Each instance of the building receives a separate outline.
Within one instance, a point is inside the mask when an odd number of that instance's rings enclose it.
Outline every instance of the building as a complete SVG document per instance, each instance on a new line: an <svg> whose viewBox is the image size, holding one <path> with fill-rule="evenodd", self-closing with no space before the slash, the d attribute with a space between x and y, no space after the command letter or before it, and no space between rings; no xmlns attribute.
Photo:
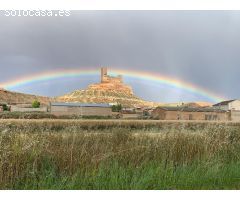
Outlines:
<svg viewBox="0 0 240 200"><path fill-rule="evenodd" d="M120 113L121 113L121 118L126 119L141 119L143 116L143 112L144 111L133 108L123 108Z"/></svg>
<svg viewBox="0 0 240 200"><path fill-rule="evenodd" d="M227 111L230 110L236 110L240 111L240 100L230 100L226 101L223 101L219 103L213 105L214 108Z"/></svg>
<svg viewBox="0 0 240 200"><path fill-rule="evenodd" d="M96 104L78 103L61 103L53 102L55 103L50 103L50 110L51 114L58 115L70 115L89 116L111 116L112 114L112 109L110 105L108 104Z"/></svg>
<svg viewBox="0 0 240 200"><path fill-rule="evenodd" d="M3 106L0 105L0 112L3 112Z"/></svg>
<svg viewBox="0 0 240 200"><path fill-rule="evenodd" d="M108 70L106 67L102 67L104 68L101 68L101 82L99 83L92 84L88 86L88 90L93 90L101 92L113 92L121 93L122 96L128 96L133 95L133 91L131 87L123 83L123 76L121 75L115 76L117 77L108 75ZM113 102L111 103L116 103L114 102Z"/></svg>
<svg viewBox="0 0 240 200"><path fill-rule="evenodd" d="M121 75L119 75L116 77L115 77L108 75L107 68L108 67L102 67L101 70L101 83L111 83L109 82L114 83L122 84L123 83L123 79Z"/></svg>
<svg viewBox="0 0 240 200"><path fill-rule="evenodd" d="M157 108L153 110L151 116L153 119L166 120L219 120L224 121L229 120L229 114L227 111L215 109L213 108L199 108L181 107L157 107Z"/></svg>

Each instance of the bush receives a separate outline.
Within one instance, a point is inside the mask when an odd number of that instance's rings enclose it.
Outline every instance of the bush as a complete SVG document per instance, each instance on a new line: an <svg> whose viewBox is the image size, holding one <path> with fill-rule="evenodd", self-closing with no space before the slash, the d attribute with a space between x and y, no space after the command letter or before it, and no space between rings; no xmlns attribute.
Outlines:
<svg viewBox="0 0 240 200"><path fill-rule="evenodd" d="M9 111L9 107L5 104L3 104L2 107L3 107L3 111Z"/></svg>
<svg viewBox="0 0 240 200"><path fill-rule="evenodd" d="M36 100L34 102L33 100L32 107L35 108L39 108L40 106L40 102Z"/></svg>
<svg viewBox="0 0 240 200"><path fill-rule="evenodd" d="M115 112L120 112L122 109L122 105L120 104L116 104L118 105L113 105L112 107L112 111Z"/></svg>

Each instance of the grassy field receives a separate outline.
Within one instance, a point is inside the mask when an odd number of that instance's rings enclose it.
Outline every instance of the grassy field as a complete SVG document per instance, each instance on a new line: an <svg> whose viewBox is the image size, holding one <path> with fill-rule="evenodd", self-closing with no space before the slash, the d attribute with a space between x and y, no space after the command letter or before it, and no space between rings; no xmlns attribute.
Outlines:
<svg viewBox="0 0 240 200"><path fill-rule="evenodd" d="M129 120L50 120L28 120L0 120L0 189L240 189L240 123L200 122L161 121Z"/></svg>

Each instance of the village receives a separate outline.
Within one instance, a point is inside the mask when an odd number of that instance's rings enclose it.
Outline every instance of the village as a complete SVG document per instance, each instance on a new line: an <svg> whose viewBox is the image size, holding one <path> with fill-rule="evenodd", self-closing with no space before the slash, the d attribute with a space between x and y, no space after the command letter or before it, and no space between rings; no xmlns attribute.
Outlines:
<svg viewBox="0 0 240 200"><path fill-rule="evenodd" d="M196 120L219 121L240 121L240 100L235 99L220 102L211 106L200 106L193 104L188 104L182 103L181 105L173 106L142 106L138 105L130 106L123 105L118 102L103 102L99 103L85 102L62 102L52 101L47 105L41 104L37 101L30 103L24 103L26 102L9 104L6 102L0 102L0 113L6 112L31 113L49 113L56 116L63 116L96 117L116 119L143 119L166 120ZM116 90L123 91L131 96L133 93L131 87L124 84L121 74L116 77L108 75L107 68L101 68L101 83L97 84L93 84L88 87L99 90L98 89L103 87L107 90Z"/></svg>

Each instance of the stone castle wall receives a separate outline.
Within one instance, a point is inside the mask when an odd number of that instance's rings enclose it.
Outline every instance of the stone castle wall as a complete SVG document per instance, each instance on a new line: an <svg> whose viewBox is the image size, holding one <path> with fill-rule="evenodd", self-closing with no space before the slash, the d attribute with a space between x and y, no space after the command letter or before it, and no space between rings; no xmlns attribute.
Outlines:
<svg viewBox="0 0 240 200"><path fill-rule="evenodd" d="M102 67L104 68L101 68L101 83L114 83L112 84L117 83L115 84L123 83L123 80L121 75L119 75L116 77L109 76L107 72L107 68L106 67Z"/></svg>
<svg viewBox="0 0 240 200"><path fill-rule="evenodd" d="M101 68L101 83L92 84L88 86L88 89L93 90L117 91L123 94L133 95L133 91L131 87L123 83L123 79L121 75L119 75L116 77L109 76L107 73L107 68Z"/></svg>

